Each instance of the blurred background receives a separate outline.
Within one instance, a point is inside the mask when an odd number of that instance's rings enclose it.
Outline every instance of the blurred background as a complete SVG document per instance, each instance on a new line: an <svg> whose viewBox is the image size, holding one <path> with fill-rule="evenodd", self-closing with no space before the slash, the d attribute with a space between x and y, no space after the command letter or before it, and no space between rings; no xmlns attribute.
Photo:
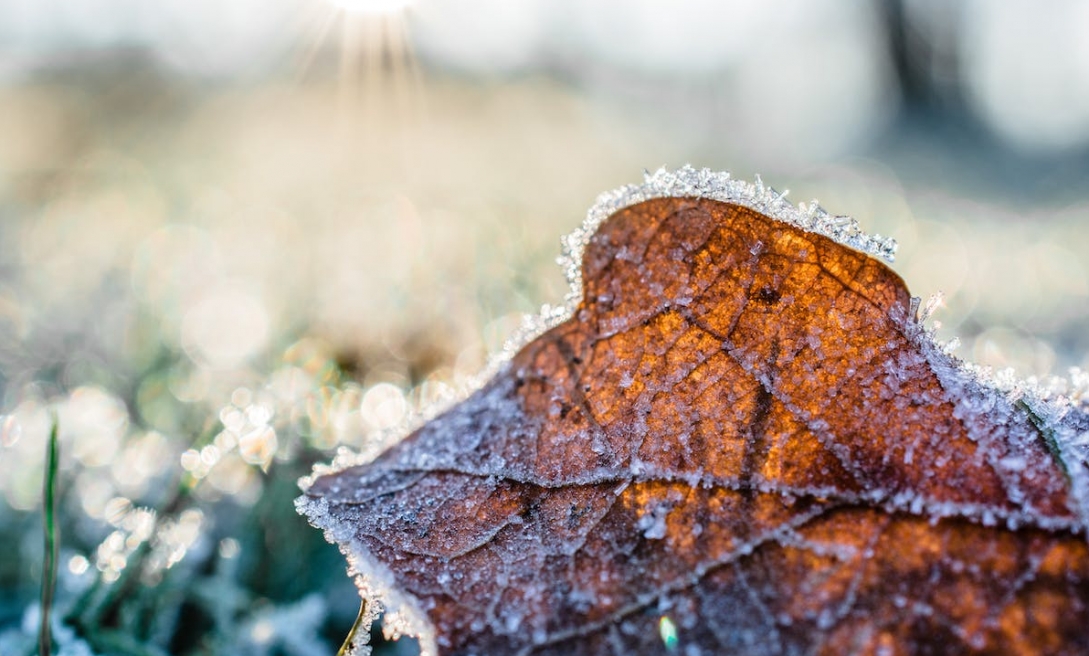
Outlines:
<svg viewBox="0 0 1089 656"><path fill-rule="evenodd" d="M295 480L342 446L374 450L418 410L459 395L527 314L562 300L567 286L555 261L561 236L578 226L598 193L641 179L643 169L689 164L762 178L797 202L811 199L901 243L895 268L918 297L944 292L945 305L932 320L941 339L959 338L958 356L1042 379L1089 362L1089 3L1035 2L627 0L0 0L0 545L0 653L34 654L43 548L40 510L46 437L55 411L62 441L57 640L72 654L331 654L356 616L355 594L338 553L294 514ZM414 653L403 640L379 653Z"/></svg>

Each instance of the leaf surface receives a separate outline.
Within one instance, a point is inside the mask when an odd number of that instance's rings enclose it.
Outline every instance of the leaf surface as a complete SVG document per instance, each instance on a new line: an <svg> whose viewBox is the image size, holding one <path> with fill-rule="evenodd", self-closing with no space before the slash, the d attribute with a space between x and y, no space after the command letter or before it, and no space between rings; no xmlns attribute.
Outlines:
<svg viewBox="0 0 1089 656"><path fill-rule="evenodd" d="M919 327L906 285L881 262L824 237L739 205L703 198L655 198L618 210L595 231L582 258L583 298L568 319L526 345L484 387L371 462L315 478L302 504L314 524L326 529L370 576L385 580L430 627L423 644L441 654L730 654L1089 653L1089 560L1084 517L1068 471L1031 412L1010 395L968 379ZM1084 424L1084 414L1072 413L1065 421Z"/></svg>

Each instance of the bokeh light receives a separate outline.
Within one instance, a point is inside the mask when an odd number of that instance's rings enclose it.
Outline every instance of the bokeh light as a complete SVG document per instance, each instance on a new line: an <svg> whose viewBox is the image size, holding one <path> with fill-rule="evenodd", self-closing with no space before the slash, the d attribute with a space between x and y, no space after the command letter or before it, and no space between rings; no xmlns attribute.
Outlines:
<svg viewBox="0 0 1089 656"><path fill-rule="evenodd" d="M973 104L990 127L1017 147L1031 152L1064 151L1089 146L1089 86L1083 81L1089 78L1089 44L1084 37L1089 20L1089 6L1076 0L1058 1L1042 12L1038 5L1024 0L1002 3L972 2L971 20L965 22L964 54L966 85Z"/></svg>

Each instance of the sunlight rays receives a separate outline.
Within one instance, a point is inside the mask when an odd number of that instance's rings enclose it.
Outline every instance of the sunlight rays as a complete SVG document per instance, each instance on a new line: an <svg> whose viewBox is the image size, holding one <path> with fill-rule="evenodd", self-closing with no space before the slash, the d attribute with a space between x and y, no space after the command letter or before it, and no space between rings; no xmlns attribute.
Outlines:
<svg viewBox="0 0 1089 656"><path fill-rule="evenodd" d="M327 61L328 68L335 68L338 103L338 123L353 143L356 137L367 138L375 135L392 136L418 120L422 103L421 76L409 36L406 13L412 8L413 0L315 0L311 6L310 27L306 30L305 51L300 58L299 77L309 77ZM335 64L324 58L328 55L336 56Z"/></svg>
<svg viewBox="0 0 1089 656"><path fill-rule="evenodd" d="M348 12L363 14L378 15L384 15L397 14L411 6L413 0L326 0L333 6Z"/></svg>

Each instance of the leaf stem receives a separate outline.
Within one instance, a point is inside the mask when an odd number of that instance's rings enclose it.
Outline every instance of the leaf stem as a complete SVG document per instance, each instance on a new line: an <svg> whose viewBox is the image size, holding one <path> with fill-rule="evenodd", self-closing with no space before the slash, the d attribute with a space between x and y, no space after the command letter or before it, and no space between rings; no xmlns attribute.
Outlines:
<svg viewBox="0 0 1089 656"><path fill-rule="evenodd" d="M57 532L55 512L56 508L56 492L59 464L58 429L58 420L55 413L52 418L52 425L47 448L47 456L43 487L43 509L44 551L42 577L39 641L39 656L50 656L52 647L51 616L56 580L57 540Z"/></svg>

